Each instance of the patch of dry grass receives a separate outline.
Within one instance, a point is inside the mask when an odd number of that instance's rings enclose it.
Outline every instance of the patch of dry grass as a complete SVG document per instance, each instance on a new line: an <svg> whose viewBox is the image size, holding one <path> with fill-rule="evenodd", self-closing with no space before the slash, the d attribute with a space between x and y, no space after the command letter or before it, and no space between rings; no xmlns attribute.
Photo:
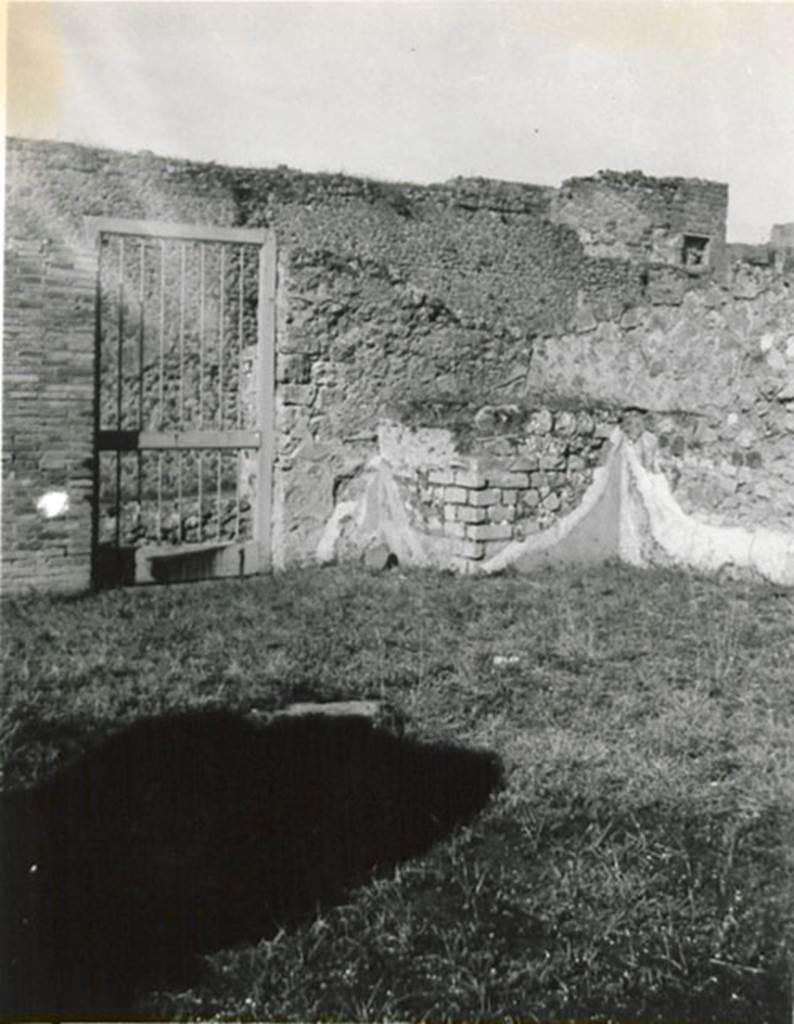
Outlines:
<svg viewBox="0 0 794 1024"><path fill-rule="evenodd" d="M794 803L794 597L767 586L611 566L589 571L557 570L526 578L463 579L423 572L374 575L352 569L304 570L257 580L108 593L67 601L34 597L5 603L2 760L8 786L38 778L125 722L163 710L194 707L273 708L297 699L383 697L406 713L416 733L492 747L507 768L507 787L476 822L423 857L351 894L350 901L254 946L216 953L190 992L152 994L141 1007L149 1014L243 1019L633 1019L781 1023L790 1019L788 951L792 943L791 814Z"/></svg>

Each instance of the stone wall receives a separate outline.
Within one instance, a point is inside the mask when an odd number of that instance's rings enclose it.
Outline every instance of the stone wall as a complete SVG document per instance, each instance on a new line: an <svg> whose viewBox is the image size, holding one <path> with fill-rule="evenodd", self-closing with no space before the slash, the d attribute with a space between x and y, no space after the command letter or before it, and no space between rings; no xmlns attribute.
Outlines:
<svg viewBox="0 0 794 1024"><path fill-rule="evenodd" d="M677 298L629 307L618 320L600 317L598 309L588 307L565 334L544 336L536 341L529 380L533 389L581 400L582 396L635 412L625 417L625 431L634 439L647 432L658 440L660 463L682 508L716 525L757 525L794 530L794 267L741 261L732 264L727 281L690 289Z"/></svg>
<svg viewBox="0 0 794 1024"><path fill-rule="evenodd" d="M564 182L552 203L551 214L553 221L575 227L588 255L626 259L642 263L686 267L690 273L699 273L707 269L724 269L728 187L723 184L695 179L673 178L650 178L639 172L619 173L607 171L592 177L571 178ZM687 238L708 240L703 262L697 261L695 252L687 253Z"/></svg>
<svg viewBox="0 0 794 1024"><path fill-rule="evenodd" d="M476 570L476 563L497 553L511 540L520 539L544 529L577 505L593 479L593 469L603 461L608 438L619 418L613 410L557 409L541 406L529 413L517 405L482 407L475 420L475 435L462 446L454 431L443 427L413 428L385 420L379 429L379 453L387 462L400 489L410 526L424 535L452 540L449 549L453 565L464 571Z"/></svg>
<svg viewBox="0 0 794 1024"><path fill-rule="evenodd" d="M526 374L533 332L559 324L574 304L585 257L575 233L546 219L553 190L531 185L462 178L440 186L391 185L343 176L226 167L73 146L11 139L7 151L6 240L7 245L4 452L5 507L4 544L5 585L84 586L89 574L91 461L93 432L93 282L96 260L82 229L85 216L109 216L230 226L275 226L280 256L277 374L278 459L275 469L274 545L279 564L307 556L333 501L338 484L372 450L378 417L395 395L457 392L463 381L471 390L486 367L488 387L510 395ZM70 512L58 522L44 523L35 508L39 496L57 484L70 493ZM40 429L28 431L25 418L41 412ZM50 253L57 253L58 276L50 281ZM63 424L69 424L69 450L63 441Z"/></svg>
<svg viewBox="0 0 794 1024"><path fill-rule="evenodd" d="M227 167L58 144L10 140L7 152L3 586L82 587L89 581L94 372L93 289L95 258L82 231L84 216L108 216L275 229L278 249L273 547L276 566L311 559L335 508L355 494L378 447L379 423L442 429L452 415L458 465L414 466L399 479L408 513L458 547L465 563L525 530L542 529L577 503L602 452L610 424L655 436L662 461L684 504L720 520L791 521L790 388L792 312L787 290L794 267L786 248L731 253L736 263L728 274L724 244L725 185L609 174L566 182L561 189L469 178L431 186L387 184L342 176ZM35 510L40 494L56 486L70 494L66 517L46 523ZM709 236L708 260L696 269L683 264L684 234Z"/></svg>

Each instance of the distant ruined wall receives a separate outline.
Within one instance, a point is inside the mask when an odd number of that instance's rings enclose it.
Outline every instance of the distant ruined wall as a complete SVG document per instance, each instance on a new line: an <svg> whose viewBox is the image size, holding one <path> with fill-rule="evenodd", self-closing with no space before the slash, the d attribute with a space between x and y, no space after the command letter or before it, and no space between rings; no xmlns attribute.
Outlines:
<svg viewBox="0 0 794 1024"><path fill-rule="evenodd" d="M652 435L658 442L659 458L683 505L717 521L773 523L791 528L794 330L789 290L793 270L785 249L741 253L723 243L727 187L713 183L609 174L566 182L561 189L476 179L426 186L387 184L334 175L227 167L59 144L10 140L7 150L3 554L4 590L36 586L71 590L88 584L94 368L93 293L95 258L82 232L83 217L100 215L276 229L278 256L273 550L276 566L312 559L336 508L360 492L388 436L407 511L435 531L434 509L441 508L442 535L477 557L508 531L542 529L577 503L606 447L604 431L619 423L631 436ZM393 437L451 424L458 470L472 473L465 484L443 482L399 459ZM34 508L39 495L56 486L71 496L67 517L45 523ZM705 262L687 263L685 235L705 242ZM447 500L446 488L464 487L466 501ZM499 502L477 505L487 490L498 491Z"/></svg>
<svg viewBox="0 0 794 1024"><path fill-rule="evenodd" d="M679 178L650 178L639 172L620 173L607 171L592 177L567 179L552 200L551 217L555 222L571 226L577 231L588 255L632 260L644 263L674 266L689 265L689 271L724 269L728 187L716 182ZM703 265L686 260L686 239L707 239Z"/></svg>

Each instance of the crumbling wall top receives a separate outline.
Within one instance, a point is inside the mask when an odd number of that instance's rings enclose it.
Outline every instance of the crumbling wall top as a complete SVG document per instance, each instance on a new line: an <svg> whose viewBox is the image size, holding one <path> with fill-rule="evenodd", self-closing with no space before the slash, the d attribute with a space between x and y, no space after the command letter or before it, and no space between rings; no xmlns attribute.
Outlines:
<svg viewBox="0 0 794 1024"><path fill-rule="evenodd" d="M638 171L621 172L604 170L593 176L571 178L563 182L551 206L551 219L576 229L587 255L676 267L695 275L724 271L725 266L725 245L729 187L722 183L693 178L674 177L655 178Z"/></svg>

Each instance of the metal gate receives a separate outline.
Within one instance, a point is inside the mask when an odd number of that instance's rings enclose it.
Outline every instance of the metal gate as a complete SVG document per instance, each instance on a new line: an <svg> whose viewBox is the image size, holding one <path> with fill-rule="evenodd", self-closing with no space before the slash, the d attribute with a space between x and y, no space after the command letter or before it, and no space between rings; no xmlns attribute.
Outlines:
<svg viewBox="0 0 794 1024"><path fill-rule="evenodd" d="M86 222L96 241L98 257L96 292L96 392L92 572L94 584L183 581L255 573L269 567L273 425L275 298L275 240L271 231L168 224L89 217Z"/></svg>

